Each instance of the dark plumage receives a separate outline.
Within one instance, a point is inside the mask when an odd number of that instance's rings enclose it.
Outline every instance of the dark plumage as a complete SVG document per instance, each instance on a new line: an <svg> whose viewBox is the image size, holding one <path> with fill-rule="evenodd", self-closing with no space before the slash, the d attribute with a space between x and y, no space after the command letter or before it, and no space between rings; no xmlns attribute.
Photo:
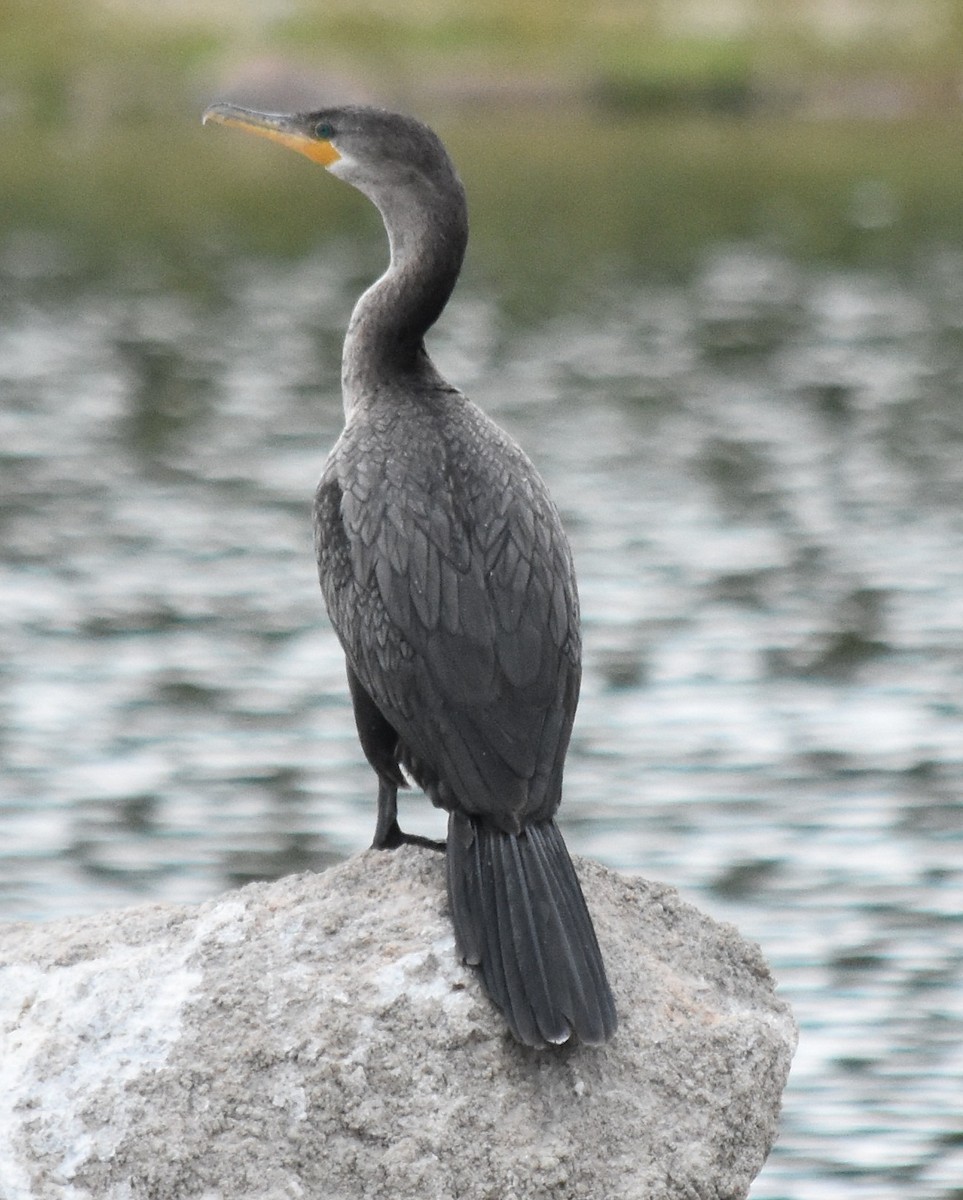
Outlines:
<svg viewBox="0 0 963 1200"><path fill-rule="evenodd" d="M580 682L580 636L574 571L567 539L545 485L522 450L469 400L440 377L424 349L423 335L441 313L458 276L468 236L464 191L447 154L432 130L410 118L369 108L345 107L292 116L264 114L217 104L204 117L248 128L300 150L368 195L382 213L391 247L391 265L354 308L345 343L342 372L346 425L325 466L314 508L317 557L324 600L344 652L361 745L379 780L376 847L421 840L401 833L397 823L397 789L406 785L402 767L449 816L446 875L457 944L466 961L478 967L488 993L522 1043L603 1042L616 1030L616 1013L597 942L575 872L554 819Z"/></svg>

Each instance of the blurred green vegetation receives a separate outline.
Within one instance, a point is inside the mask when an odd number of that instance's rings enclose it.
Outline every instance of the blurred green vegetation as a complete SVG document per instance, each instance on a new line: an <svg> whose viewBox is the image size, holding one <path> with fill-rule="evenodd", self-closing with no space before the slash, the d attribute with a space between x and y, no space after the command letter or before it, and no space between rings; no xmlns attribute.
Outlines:
<svg viewBox="0 0 963 1200"><path fill-rule="evenodd" d="M544 293L556 279L593 278L599 270L682 270L709 241L747 237L770 240L797 255L892 263L932 238L963 240L958 78L963 55L963 2L878 3L879 23L835 33L805 20L797 4L746 0L744 23L706 33L707 3L681 3L668 25L665 6L616 0L593 4L585 0L415 0L396 8L355 0L273 6L175 1L152 6L141 0L0 0L0 270L11 234L26 229L55 238L71 271L86 275L129 270L133 261L189 285L214 261L236 254L299 254L324 237L378 225L355 196L298 158L220 129L201 130L198 114L212 97L245 100L253 77L262 93L291 72L301 79L339 80L429 118L447 140L468 186L475 229L469 269L498 281L511 277L521 305L533 277Z"/></svg>

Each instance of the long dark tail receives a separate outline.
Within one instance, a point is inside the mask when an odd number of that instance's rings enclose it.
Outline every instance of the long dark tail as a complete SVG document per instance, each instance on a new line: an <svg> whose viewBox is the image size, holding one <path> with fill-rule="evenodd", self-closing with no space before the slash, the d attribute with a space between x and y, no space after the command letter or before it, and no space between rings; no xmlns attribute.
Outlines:
<svg viewBox="0 0 963 1200"><path fill-rule="evenodd" d="M574 1036L586 1044L601 1045L616 1031L617 1017L596 936L573 865L554 820L532 825L518 834L508 834L476 818L450 813L447 852L448 889L457 944L465 961L478 967L487 993L503 1013L513 1034L520 1042L533 1046L564 1043Z"/></svg>

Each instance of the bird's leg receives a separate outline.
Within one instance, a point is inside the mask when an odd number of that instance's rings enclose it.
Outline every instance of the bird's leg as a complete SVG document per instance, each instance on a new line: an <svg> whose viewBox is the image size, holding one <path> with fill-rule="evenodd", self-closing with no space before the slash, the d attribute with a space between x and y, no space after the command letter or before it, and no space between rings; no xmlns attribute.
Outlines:
<svg viewBox="0 0 963 1200"><path fill-rule="evenodd" d="M377 822L372 848L385 850L394 849L403 844L417 845L441 851L446 850L446 842L437 841L416 835L406 834L400 830L397 819L397 785L379 775Z"/></svg>
<svg viewBox="0 0 963 1200"><path fill-rule="evenodd" d="M393 849L403 844L421 845L434 849L445 850L445 843L403 833L397 823L397 794L399 786L406 787L406 780L398 764L399 744L398 734L374 702L349 665L348 675L359 738L366 757L378 776L379 784L377 807L377 822L372 849Z"/></svg>
<svg viewBox="0 0 963 1200"><path fill-rule="evenodd" d="M377 806L377 823L372 848L379 849L394 849L400 844L401 833L397 820L397 785L379 775L379 786Z"/></svg>

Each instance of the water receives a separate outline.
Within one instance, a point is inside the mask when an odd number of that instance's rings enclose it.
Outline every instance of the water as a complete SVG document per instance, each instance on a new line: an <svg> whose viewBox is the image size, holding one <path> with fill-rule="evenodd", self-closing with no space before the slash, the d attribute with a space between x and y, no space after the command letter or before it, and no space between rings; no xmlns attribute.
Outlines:
<svg viewBox="0 0 963 1200"><path fill-rule="evenodd" d="M911 278L802 267L749 244L714 249L691 278L673 285L606 279L564 314L517 327L469 280L432 341L439 365L527 446L550 483L571 534L580 578L586 641L585 685L567 773L563 824L572 849L677 885L687 897L760 942L803 1027L777 1147L753 1191L754 1200L946 1200L963 1195L963 401L963 259L948 250L927 255ZM233 266L204 297L170 294L148 279L66 295L42 279L20 279L3 301L0 553L0 917L43 919L150 900L199 901L239 882L327 864L369 843L375 787L356 743L339 649L322 613L312 559L308 503L325 453L340 427L339 337L366 267L340 246L295 265ZM439 815L415 797L401 818L412 831L440 834Z"/></svg>

